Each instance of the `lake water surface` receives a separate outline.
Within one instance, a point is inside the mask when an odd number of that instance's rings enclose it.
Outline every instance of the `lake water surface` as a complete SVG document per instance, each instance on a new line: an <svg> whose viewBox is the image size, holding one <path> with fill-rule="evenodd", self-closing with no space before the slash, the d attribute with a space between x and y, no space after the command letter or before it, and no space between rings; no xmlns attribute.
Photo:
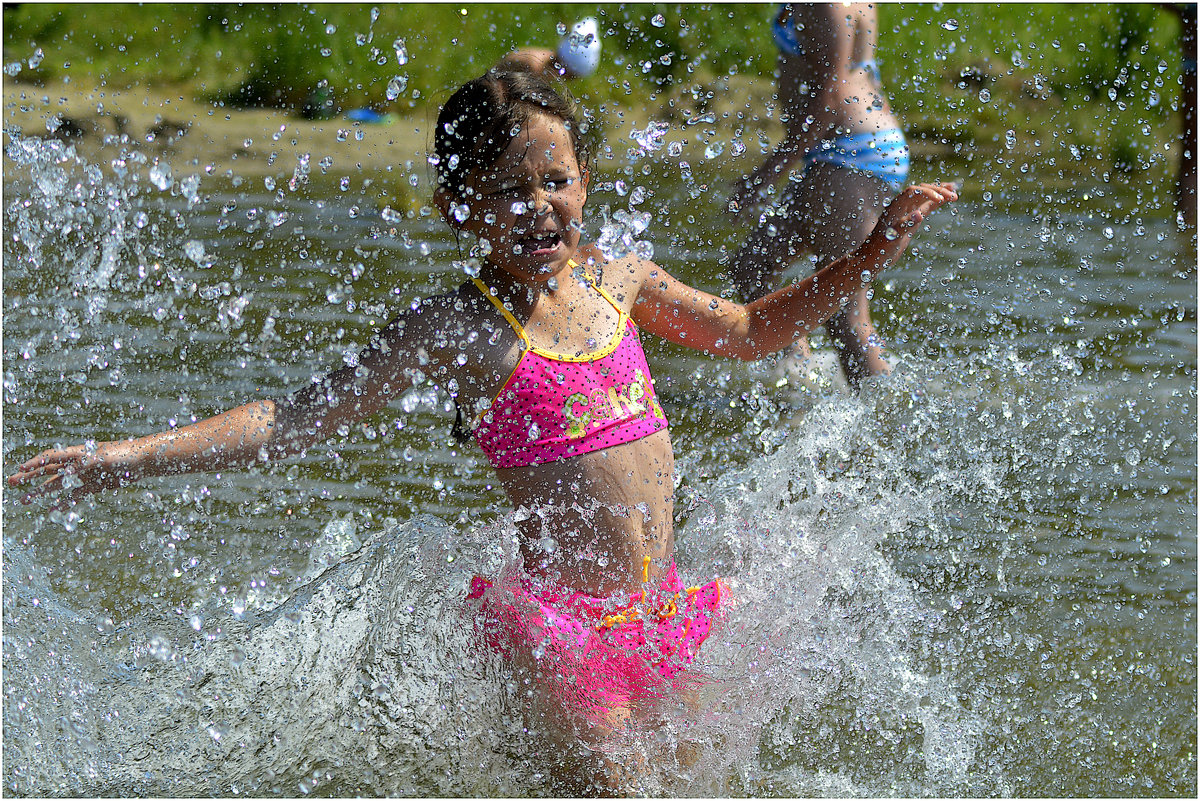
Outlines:
<svg viewBox="0 0 1200 801"><path fill-rule="evenodd" d="M1100 178L1050 197L1032 183L995 191L975 184L968 175L962 202L936 218L903 263L880 278L874 306L896 362L895 374L853 397L819 387L778 387L770 366L727 363L658 343L648 348L679 456L679 562L687 577L725 575L737 600L701 665L716 680L698 716L678 711L660 731L631 733L621 747L636 755L679 737L699 745L699 764L645 767L637 787L648 794L834 796L1196 796L1196 267L1194 246L1165 211ZM57 512L4 495L4 788L9 795L553 795L519 711L524 694L502 665L474 649L461 609L469 577L501 567L515 552L506 505L481 454L453 443L447 397L432 388L408 393L385 414L291 462L241 473L155 479ZM90 165L59 143L13 137L7 141L4 193L4 471L46 446L150 433L299 386L354 355L374 330L414 299L462 281L454 238L429 214L393 212L354 182L241 179L176 166L171 177L145 163ZM718 192L702 191L662 156L650 225L640 234L668 270L707 289L721 289L720 256L742 236L722 222ZM600 228L631 199L597 180L589 229ZM624 176L618 159L598 167Z"/></svg>

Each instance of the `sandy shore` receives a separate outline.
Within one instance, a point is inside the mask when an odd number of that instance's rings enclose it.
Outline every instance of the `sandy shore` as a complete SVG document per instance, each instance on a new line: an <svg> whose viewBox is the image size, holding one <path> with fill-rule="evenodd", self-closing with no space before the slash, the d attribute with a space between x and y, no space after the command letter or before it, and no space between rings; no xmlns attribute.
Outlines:
<svg viewBox="0 0 1200 801"><path fill-rule="evenodd" d="M387 166L425 158L428 123L423 117L396 118L388 124L362 124L341 117L315 122L275 109L238 109L197 102L184 91L174 92L161 88L142 88L124 91L65 83L44 87L5 81L3 92L3 122L5 135L54 136L74 145L78 153L88 161L105 165L122 151L136 148L150 158L163 158L177 170L190 166L211 175L233 170L241 176L292 174L302 154L311 154L310 169L314 175L322 171L321 160L326 160L325 170L339 175L365 170L386 170ZM58 131L52 133L47 127L58 124Z"/></svg>
<svg viewBox="0 0 1200 801"><path fill-rule="evenodd" d="M6 140L13 135L57 138L72 145L83 159L106 168L121 154L139 150L151 164L156 158L169 164L176 175L194 173L209 176L271 177L277 182L288 181L307 155L310 181L333 183L342 176L357 176L375 186L380 204L411 207L427 203L430 169L425 162L437 109L434 102L407 116L395 116L386 124L354 122L343 116L316 122L276 109L244 109L195 101L188 87L139 87L123 91L71 81L41 86L6 80L3 87L3 123ZM660 96L654 104L632 102L619 110L610 104L600 120L605 139L619 161L631 143L630 132L658 118L669 126L661 144L680 143L679 159L688 161L698 181L723 185L758 163L757 146L736 158L711 158L704 153L708 141L727 143L739 135L743 142L778 141L783 129L774 119L757 119L744 110L769 106L774 87L771 79L725 78L716 102L699 109L686 91L669 98ZM922 140L919 135L910 139L914 164L931 163L952 155L953 143ZM414 174L419 180L415 188L408 182Z"/></svg>

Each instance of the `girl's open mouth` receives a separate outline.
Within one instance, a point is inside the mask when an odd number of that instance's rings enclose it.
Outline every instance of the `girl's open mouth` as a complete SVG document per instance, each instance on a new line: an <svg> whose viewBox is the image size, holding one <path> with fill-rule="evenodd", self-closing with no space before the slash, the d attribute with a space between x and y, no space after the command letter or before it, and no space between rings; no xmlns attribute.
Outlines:
<svg viewBox="0 0 1200 801"><path fill-rule="evenodd" d="M551 253L562 243L562 236L557 232L546 232L529 235L521 238L517 243L520 248L520 252L531 255L546 255Z"/></svg>

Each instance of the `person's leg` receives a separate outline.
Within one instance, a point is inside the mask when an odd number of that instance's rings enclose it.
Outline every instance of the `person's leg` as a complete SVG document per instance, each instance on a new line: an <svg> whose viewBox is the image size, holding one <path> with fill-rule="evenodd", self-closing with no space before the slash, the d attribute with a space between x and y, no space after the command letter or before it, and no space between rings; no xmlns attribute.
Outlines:
<svg viewBox="0 0 1200 801"><path fill-rule="evenodd" d="M880 180L862 172L822 163L810 165L798 194L796 210L807 218L806 230L812 251L822 265L847 253L864 241L874 227L884 207L894 193ZM890 368L883 355L883 345L871 320L867 289L862 289L841 312L829 320L826 327L837 349L847 381L856 388L866 377L888 373Z"/></svg>
<svg viewBox="0 0 1200 801"><path fill-rule="evenodd" d="M781 274L802 254L810 250L811 235L806 214L798 213L796 197L798 193L797 185L785 179L780 185L783 189L783 196L777 205L778 213L766 216L755 228L730 260L728 274L741 301L748 302L768 294L779 286ZM806 336L796 342L791 351L791 357L797 361L807 360L810 354Z"/></svg>
<svg viewBox="0 0 1200 801"><path fill-rule="evenodd" d="M524 648L510 654L515 681L527 688L522 713L525 729L532 738L543 772L549 777L554 794L567 797L612 796L626 794L633 785L636 768L613 757L621 752L619 737L631 726L633 714L629 703L576 686L576 682L586 685L592 682L570 658L563 659L565 649L552 643L540 659Z"/></svg>

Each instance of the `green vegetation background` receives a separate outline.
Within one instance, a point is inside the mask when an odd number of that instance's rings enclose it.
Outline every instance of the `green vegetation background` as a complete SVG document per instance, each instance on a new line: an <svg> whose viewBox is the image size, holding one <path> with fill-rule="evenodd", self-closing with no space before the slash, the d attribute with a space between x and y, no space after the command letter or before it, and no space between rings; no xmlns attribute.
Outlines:
<svg viewBox="0 0 1200 801"><path fill-rule="evenodd" d="M565 26L588 14L599 19L605 54L599 72L571 87L589 106L642 112L675 98L703 102L770 77L776 57L768 26L773 6L762 4L377 4L308 5L146 4L5 4L3 54L7 78L50 84L65 77L115 89L148 84L178 86L198 98L231 105L268 105L301 110L318 88L341 110L366 105L393 112L427 114L461 81L480 72L513 47L554 45ZM1153 4L883 4L878 7L881 23L879 57L889 95L911 134L948 143L985 139L1003 144L1005 132L1014 129L1092 149L1125 173L1162 164L1163 143L1178 135L1176 112L1180 90L1179 19L1167 9ZM394 103L386 100L388 84L400 76L405 86ZM408 62L399 65L394 44L401 39Z"/></svg>

